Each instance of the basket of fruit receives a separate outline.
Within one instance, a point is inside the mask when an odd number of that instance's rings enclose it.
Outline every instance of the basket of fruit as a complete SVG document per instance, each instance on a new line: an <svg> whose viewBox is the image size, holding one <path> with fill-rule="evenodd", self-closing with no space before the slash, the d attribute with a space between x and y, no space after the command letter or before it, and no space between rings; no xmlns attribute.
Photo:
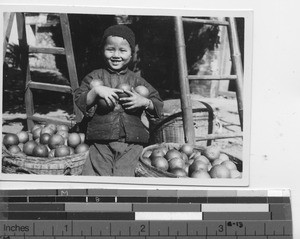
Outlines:
<svg viewBox="0 0 300 239"><path fill-rule="evenodd" d="M17 168L16 172L19 171L35 174L64 175L80 175L82 172L83 166L89 154L89 147L85 142L85 135L82 133L71 132L68 126L64 125L57 125L50 123L45 125L37 124L32 128L31 132L21 131L16 134L12 133L5 134L3 138L2 152L2 159L3 169L12 168ZM10 170L3 170L4 172L10 172Z"/></svg>
<svg viewBox="0 0 300 239"><path fill-rule="evenodd" d="M169 177L176 178L180 177L201 178L242 178L242 161L239 159L222 151L218 146L212 145L206 147L200 146L194 146L189 144L167 143L160 144L157 144L146 147L142 151L138 165L136 169L136 177Z"/></svg>

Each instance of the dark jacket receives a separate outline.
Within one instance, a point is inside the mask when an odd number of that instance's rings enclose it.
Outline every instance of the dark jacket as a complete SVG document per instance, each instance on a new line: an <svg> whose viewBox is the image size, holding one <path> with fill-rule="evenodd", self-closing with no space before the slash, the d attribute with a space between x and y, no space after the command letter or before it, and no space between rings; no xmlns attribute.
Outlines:
<svg viewBox="0 0 300 239"><path fill-rule="evenodd" d="M153 103L155 110L155 115L148 115L148 117L159 118L161 114L163 106L163 102L159 96L158 92L145 80L141 77L138 76L133 72L128 69L120 73L112 72L105 69L98 69L87 75L82 81L80 87L75 90L74 98L76 104L83 113L87 122L87 126L86 139L93 141L116 141L121 138L125 138L125 142L132 143L137 143L144 144L148 143L149 138L149 134L146 128L141 121L141 115L142 111L133 112L125 112L123 108L119 105L112 110L105 111L96 105L87 110L87 103L86 105L87 94L90 89L89 84L94 79L99 79L103 81L105 86L114 88L121 83L126 83L133 87L140 85L146 86L150 92L149 98Z"/></svg>

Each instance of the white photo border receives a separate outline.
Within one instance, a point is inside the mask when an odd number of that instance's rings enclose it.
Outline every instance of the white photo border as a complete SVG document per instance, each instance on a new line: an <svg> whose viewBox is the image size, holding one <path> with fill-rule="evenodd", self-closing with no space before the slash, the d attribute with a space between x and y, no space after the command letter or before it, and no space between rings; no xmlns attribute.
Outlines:
<svg viewBox="0 0 300 239"><path fill-rule="evenodd" d="M243 116L244 120L243 135L243 177L240 179L201 179L201 181L191 178L159 178L133 177L77 176L36 175L6 174L0 172L0 180L7 181L23 181L54 182L73 183L77 182L84 183L98 183L110 185L110 184L129 185L153 185L166 186L170 185L191 186L249 186L250 165L251 119L251 98L252 66L253 44L253 10L220 10L182 9L163 9L159 8L155 9L145 8L106 7L94 6L70 6L32 5L1 5L0 16L0 23L3 27L3 12L44 12L78 14L87 14L110 15L120 14L123 15L172 16L199 16L222 17L240 17L245 19L244 66L244 82L243 90L244 102L244 109ZM4 39L4 32L0 30L1 39ZM0 84L1 92L3 88L3 77ZM0 71L1 78L3 76L3 67ZM1 61L3 54L3 48L1 48ZM0 106L2 111L2 96ZM1 166L2 164L2 156L1 158Z"/></svg>

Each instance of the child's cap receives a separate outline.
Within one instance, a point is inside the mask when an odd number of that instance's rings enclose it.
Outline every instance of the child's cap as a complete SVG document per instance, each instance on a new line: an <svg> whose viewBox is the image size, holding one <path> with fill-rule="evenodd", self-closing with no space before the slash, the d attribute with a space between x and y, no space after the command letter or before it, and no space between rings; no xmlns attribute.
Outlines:
<svg viewBox="0 0 300 239"><path fill-rule="evenodd" d="M133 32L130 28L125 25L121 25L123 24L119 25L114 25L109 27L105 30L102 38L102 42L104 42L107 37L112 36L116 36L121 37L127 40L131 48L132 52L134 52L135 44L135 36Z"/></svg>

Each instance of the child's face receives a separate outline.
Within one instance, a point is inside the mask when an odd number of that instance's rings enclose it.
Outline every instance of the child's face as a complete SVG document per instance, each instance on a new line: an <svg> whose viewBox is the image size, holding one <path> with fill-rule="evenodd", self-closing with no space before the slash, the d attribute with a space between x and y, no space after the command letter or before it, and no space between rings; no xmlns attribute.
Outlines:
<svg viewBox="0 0 300 239"><path fill-rule="evenodd" d="M127 67L131 59L131 49L129 44L126 40L121 37L113 36L108 36L105 42L104 49L104 56L105 60L110 68L116 71L119 71Z"/></svg>

